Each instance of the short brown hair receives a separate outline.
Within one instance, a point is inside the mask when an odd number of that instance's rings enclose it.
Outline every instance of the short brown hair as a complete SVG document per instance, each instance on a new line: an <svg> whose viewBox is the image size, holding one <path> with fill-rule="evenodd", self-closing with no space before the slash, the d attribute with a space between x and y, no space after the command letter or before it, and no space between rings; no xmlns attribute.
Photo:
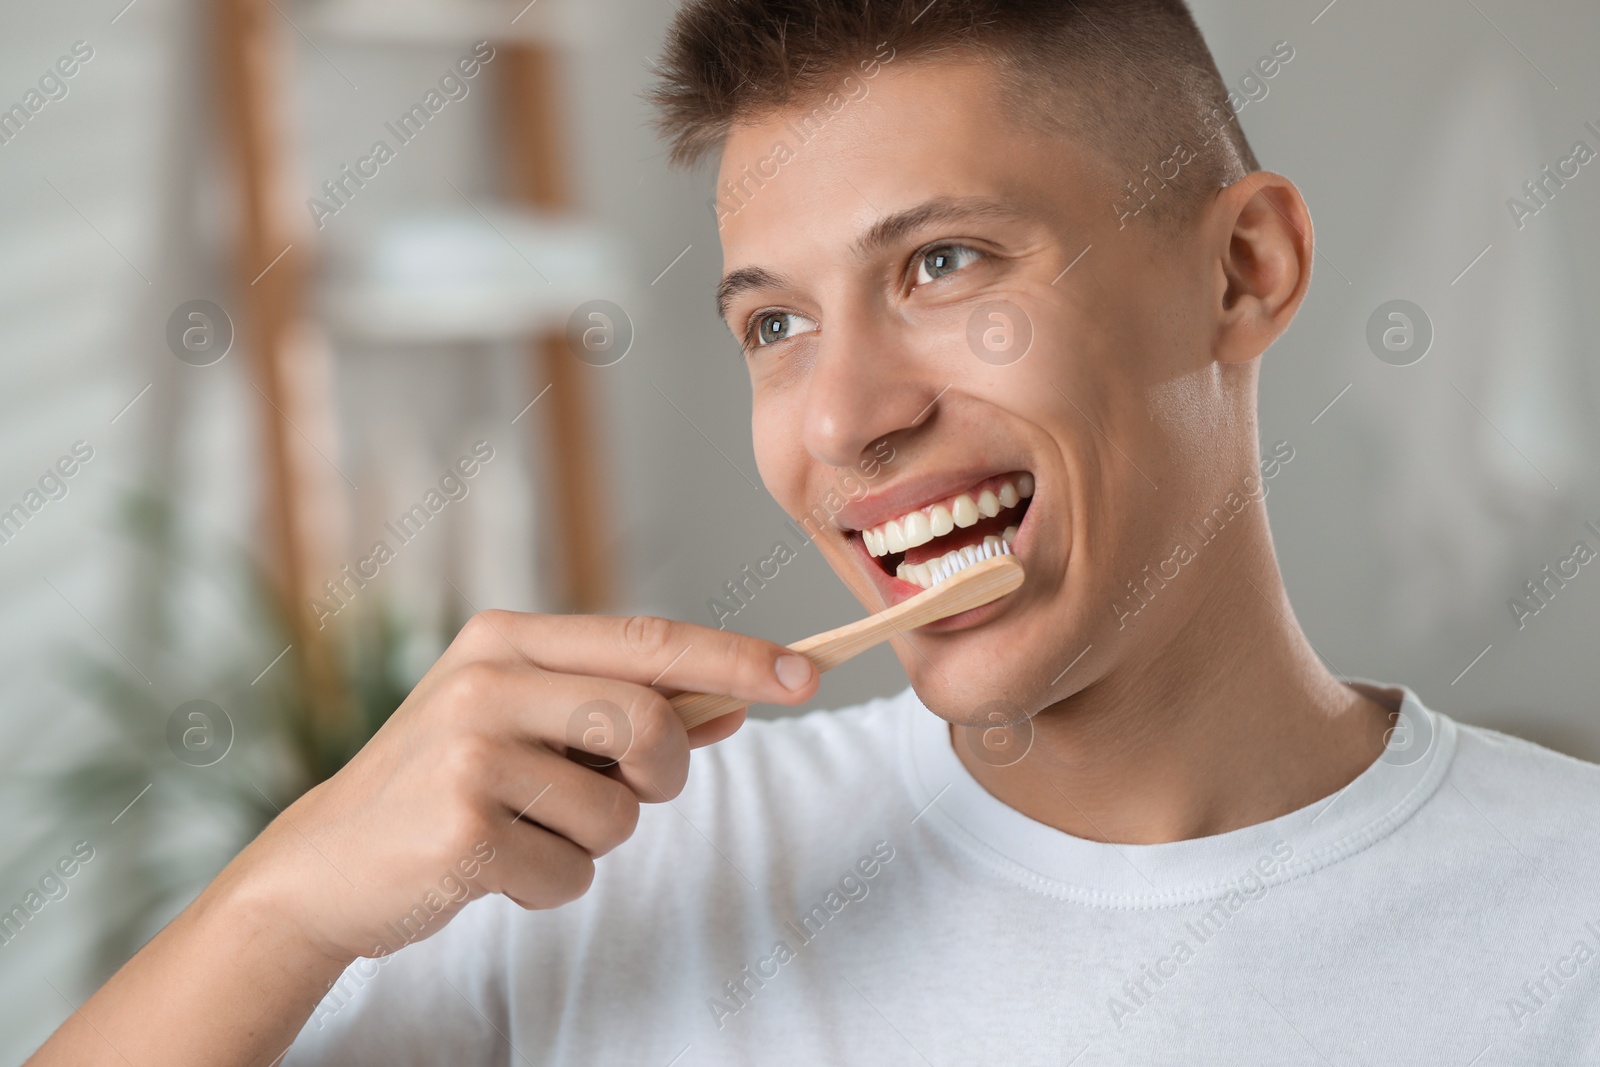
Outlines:
<svg viewBox="0 0 1600 1067"><path fill-rule="evenodd" d="M1214 60L1183 0L685 0L669 29L658 82L647 95L658 109L657 125L670 142L670 161L689 167L720 147L733 126L818 97L859 63L882 57L885 46L898 59L982 58L992 62L1017 116L1053 132L1078 136L1137 182L1142 168L1172 157L1175 145L1188 145L1197 181L1185 182L1173 202L1193 202L1259 167L1231 108Z"/></svg>

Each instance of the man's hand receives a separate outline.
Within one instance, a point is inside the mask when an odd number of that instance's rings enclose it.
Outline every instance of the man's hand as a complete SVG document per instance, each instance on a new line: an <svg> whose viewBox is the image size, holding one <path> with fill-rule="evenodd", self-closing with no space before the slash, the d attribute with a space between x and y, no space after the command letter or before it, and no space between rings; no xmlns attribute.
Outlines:
<svg viewBox="0 0 1600 1067"><path fill-rule="evenodd" d="M322 952L341 959L397 948L396 934L403 929L407 940L430 936L467 901L486 892L501 893L525 908L552 908L584 894L594 877L594 861L626 840L636 827L640 804L674 798L686 783L690 748L728 736L744 722L742 710L688 733L657 688L726 694L753 702L795 703L814 695L817 675L809 661L769 642L658 618L567 617L487 612L475 616L386 724L344 769L295 803L239 858ZM430 893L447 905L424 924L418 907Z"/></svg>

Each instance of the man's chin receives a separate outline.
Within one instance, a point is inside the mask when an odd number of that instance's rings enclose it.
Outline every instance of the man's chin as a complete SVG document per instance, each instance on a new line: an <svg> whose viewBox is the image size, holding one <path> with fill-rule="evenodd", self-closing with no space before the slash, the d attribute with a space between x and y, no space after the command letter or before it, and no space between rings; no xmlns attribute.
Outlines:
<svg viewBox="0 0 1600 1067"><path fill-rule="evenodd" d="M895 639L895 651L920 701L937 716L953 724L970 727L1012 726L1029 718L1049 702L1044 685L1026 669L1029 653L1000 628L977 627L929 640L920 630Z"/></svg>

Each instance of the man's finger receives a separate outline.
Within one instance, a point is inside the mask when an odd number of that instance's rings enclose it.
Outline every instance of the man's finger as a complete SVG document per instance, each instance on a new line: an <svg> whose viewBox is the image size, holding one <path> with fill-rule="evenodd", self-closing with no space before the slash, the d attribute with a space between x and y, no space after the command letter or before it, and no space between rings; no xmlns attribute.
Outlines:
<svg viewBox="0 0 1600 1067"><path fill-rule="evenodd" d="M577 898L587 891L594 877L594 859L585 849L562 836L525 820L510 821L497 838L496 853L492 861L485 863L475 881L485 890L503 894L525 909L543 909L554 908Z"/></svg>
<svg viewBox="0 0 1600 1067"><path fill-rule="evenodd" d="M722 741L736 732L746 721L747 709L742 708L703 723L690 729L687 734L691 750Z"/></svg>
<svg viewBox="0 0 1600 1067"><path fill-rule="evenodd" d="M507 822L518 820L534 823L575 843L597 858L617 847L633 833L639 817L639 798L624 782L579 765L542 747L517 748L502 763L489 787L505 806Z"/></svg>
<svg viewBox="0 0 1600 1067"><path fill-rule="evenodd" d="M476 665L456 671L457 676L469 676L472 681L460 683L457 697L463 707L474 707L501 731L543 746L624 783L643 801L659 802L676 797L687 779L690 748L685 728L665 696L650 687L604 677L585 677L545 670L535 673L525 667Z"/></svg>
<svg viewBox="0 0 1600 1067"><path fill-rule="evenodd" d="M810 661L772 642L702 626L649 616L557 616L491 611L474 616L461 636L470 649L497 656L509 647L542 670L610 678L673 690L705 692L736 697L744 701L793 704L814 696L818 675Z"/></svg>

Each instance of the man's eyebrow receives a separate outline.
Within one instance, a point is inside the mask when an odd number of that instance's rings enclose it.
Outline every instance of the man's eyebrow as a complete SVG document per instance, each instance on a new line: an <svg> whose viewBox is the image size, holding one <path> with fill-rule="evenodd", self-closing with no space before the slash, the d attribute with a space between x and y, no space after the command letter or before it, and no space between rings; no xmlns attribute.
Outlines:
<svg viewBox="0 0 1600 1067"><path fill-rule="evenodd" d="M938 197L879 219L854 245L853 252L859 258L866 258L927 226L964 221L1016 221L1030 217L1030 213L1013 201L989 197ZM721 280L717 292L718 315L726 321L728 308L735 296L745 291L767 288L779 289L790 287L787 279L763 267L744 267L732 271Z"/></svg>
<svg viewBox="0 0 1600 1067"><path fill-rule="evenodd" d="M762 267L743 267L735 270L726 275L719 284L716 297L717 309L720 318L726 321L728 308L735 296L746 291L758 289L776 289L787 288L789 284L786 278Z"/></svg>

